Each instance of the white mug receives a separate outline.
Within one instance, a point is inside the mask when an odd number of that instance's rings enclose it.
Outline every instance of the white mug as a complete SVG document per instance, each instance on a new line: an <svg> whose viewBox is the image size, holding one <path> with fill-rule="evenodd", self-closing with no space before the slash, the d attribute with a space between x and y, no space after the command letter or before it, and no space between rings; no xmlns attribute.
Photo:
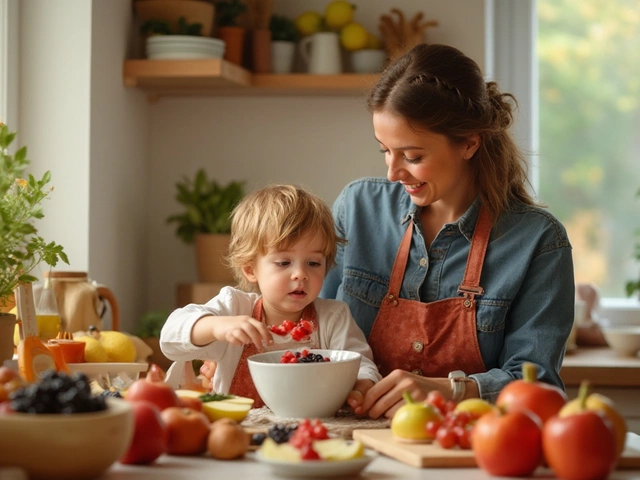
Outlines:
<svg viewBox="0 0 640 480"><path fill-rule="evenodd" d="M302 58L308 66L308 72L311 74L338 74L342 72L342 65L338 34L334 32L319 32L310 36L304 37L300 42L300 50Z"/></svg>

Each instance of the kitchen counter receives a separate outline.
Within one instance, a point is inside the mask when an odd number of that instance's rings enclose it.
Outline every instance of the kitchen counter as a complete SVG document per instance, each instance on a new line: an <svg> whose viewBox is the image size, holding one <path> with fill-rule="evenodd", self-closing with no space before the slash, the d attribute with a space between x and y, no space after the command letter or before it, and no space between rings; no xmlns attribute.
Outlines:
<svg viewBox="0 0 640 480"><path fill-rule="evenodd" d="M103 476L101 480L147 480L151 478L166 480L178 479L193 480L229 479L238 478L245 480L257 479L266 480L284 478L273 475L268 466L259 462L254 453L249 453L244 460L226 461L219 461L204 457L185 457L163 456L153 466L128 466L116 464ZM378 455L359 476L349 478L382 480L407 479L486 480L491 477L478 468L450 469L421 469L409 466L385 456ZM610 476L610 480L640 480L640 470L620 470ZM632 448L640 449L640 435L629 434L628 443ZM535 478L554 479L548 469L540 468L536 471Z"/></svg>
<svg viewBox="0 0 640 480"><path fill-rule="evenodd" d="M578 386L583 379L589 379L594 386L605 387L640 387L640 358L620 356L609 347L580 347L573 352L566 354L560 374L566 386Z"/></svg>

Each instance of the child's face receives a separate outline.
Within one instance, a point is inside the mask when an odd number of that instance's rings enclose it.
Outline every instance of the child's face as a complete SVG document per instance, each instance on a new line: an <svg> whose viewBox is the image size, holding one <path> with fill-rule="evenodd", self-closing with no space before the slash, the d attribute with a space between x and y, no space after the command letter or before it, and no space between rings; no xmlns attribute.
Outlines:
<svg viewBox="0 0 640 480"><path fill-rule="evenodd" d="M313 234L307 234L286 250L270 250L265 256L259 255L254 265L245 267L243 271L246 277L250 282L258 284L262 295L265 311L270 310L275 311L294 321L299 319L303 309L317 298L323 284L326 267L326 258L322 252L324 242L321 236Z"/></svg>

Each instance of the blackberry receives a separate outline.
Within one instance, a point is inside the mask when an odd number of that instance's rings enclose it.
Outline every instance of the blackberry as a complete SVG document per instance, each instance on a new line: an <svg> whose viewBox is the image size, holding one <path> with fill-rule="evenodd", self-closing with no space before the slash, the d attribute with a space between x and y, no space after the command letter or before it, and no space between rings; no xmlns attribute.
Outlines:
<svg viewBox="0 0 640 480"><path fill-rule="evenodd" d="M297 425L290 425L276 424L269 428L268 435L276 443L280 444L288 442L293 432L297 429Z"/></svg>
<svg viewBox="0 0 640 480"><path fill-rule="evenodd" d="M251 440L251 445L258 446L262 445L267 436L265 433L261 432L262 433L256 433L252 435Z"/></svg>
<svg viewBox="0 0 640 480"><path fill-rule="evenodd" d="M88 379L84 373L75 373L70 376L62 372L48 371L41 377L40 382L14 391L10 394L11 407L14 411L19 412L40 414L93 412L107 409L105 398L100 396L96 397L92 396Z"/></svg>
<svg viewBox="0 0 640 480"><path fill-rule="evenodd" d="M323 356L319 354L312 353L308 353L307 356L301 357L298 359L298 363L313 363L324 362L325 360Z"/></svg>

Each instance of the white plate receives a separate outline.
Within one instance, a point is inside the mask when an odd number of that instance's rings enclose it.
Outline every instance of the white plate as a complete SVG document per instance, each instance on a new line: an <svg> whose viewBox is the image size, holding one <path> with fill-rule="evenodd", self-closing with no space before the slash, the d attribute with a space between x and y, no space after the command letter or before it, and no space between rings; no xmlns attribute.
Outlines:
<svg viewBox="0 0 640 480"><path fill-rule="evenodd" d="M147 57L150 59L197 59L218 58L222 58L224 54L207 54L199 53L177 52L164 52L162 53L149 54Z"/></svg>
<svg viewBox="0 0 640 480"><path fill-rule="evenodd" d="M138 378L140 373L147 371L149 366L148 363L119 363L115 362L109 363L93 363L88 362L84 363L67 363L70 373L79 372L85 373L88 377L93 377L101 375L105 375L116 376L122 373L126 373L130 377L134 379Z"/></svg>
<svg viewBox="0 0 640 480"><path fill-rule="evenodd" d="M367 453L362 457L353 460L337 461L316 460L314 461L303 461L298 463L272 460L262 458L259 451L256 456L258 461L267 465L275 475L286 477L304 478L319 477L327 477L357 475L378 455Z"/></svg>

